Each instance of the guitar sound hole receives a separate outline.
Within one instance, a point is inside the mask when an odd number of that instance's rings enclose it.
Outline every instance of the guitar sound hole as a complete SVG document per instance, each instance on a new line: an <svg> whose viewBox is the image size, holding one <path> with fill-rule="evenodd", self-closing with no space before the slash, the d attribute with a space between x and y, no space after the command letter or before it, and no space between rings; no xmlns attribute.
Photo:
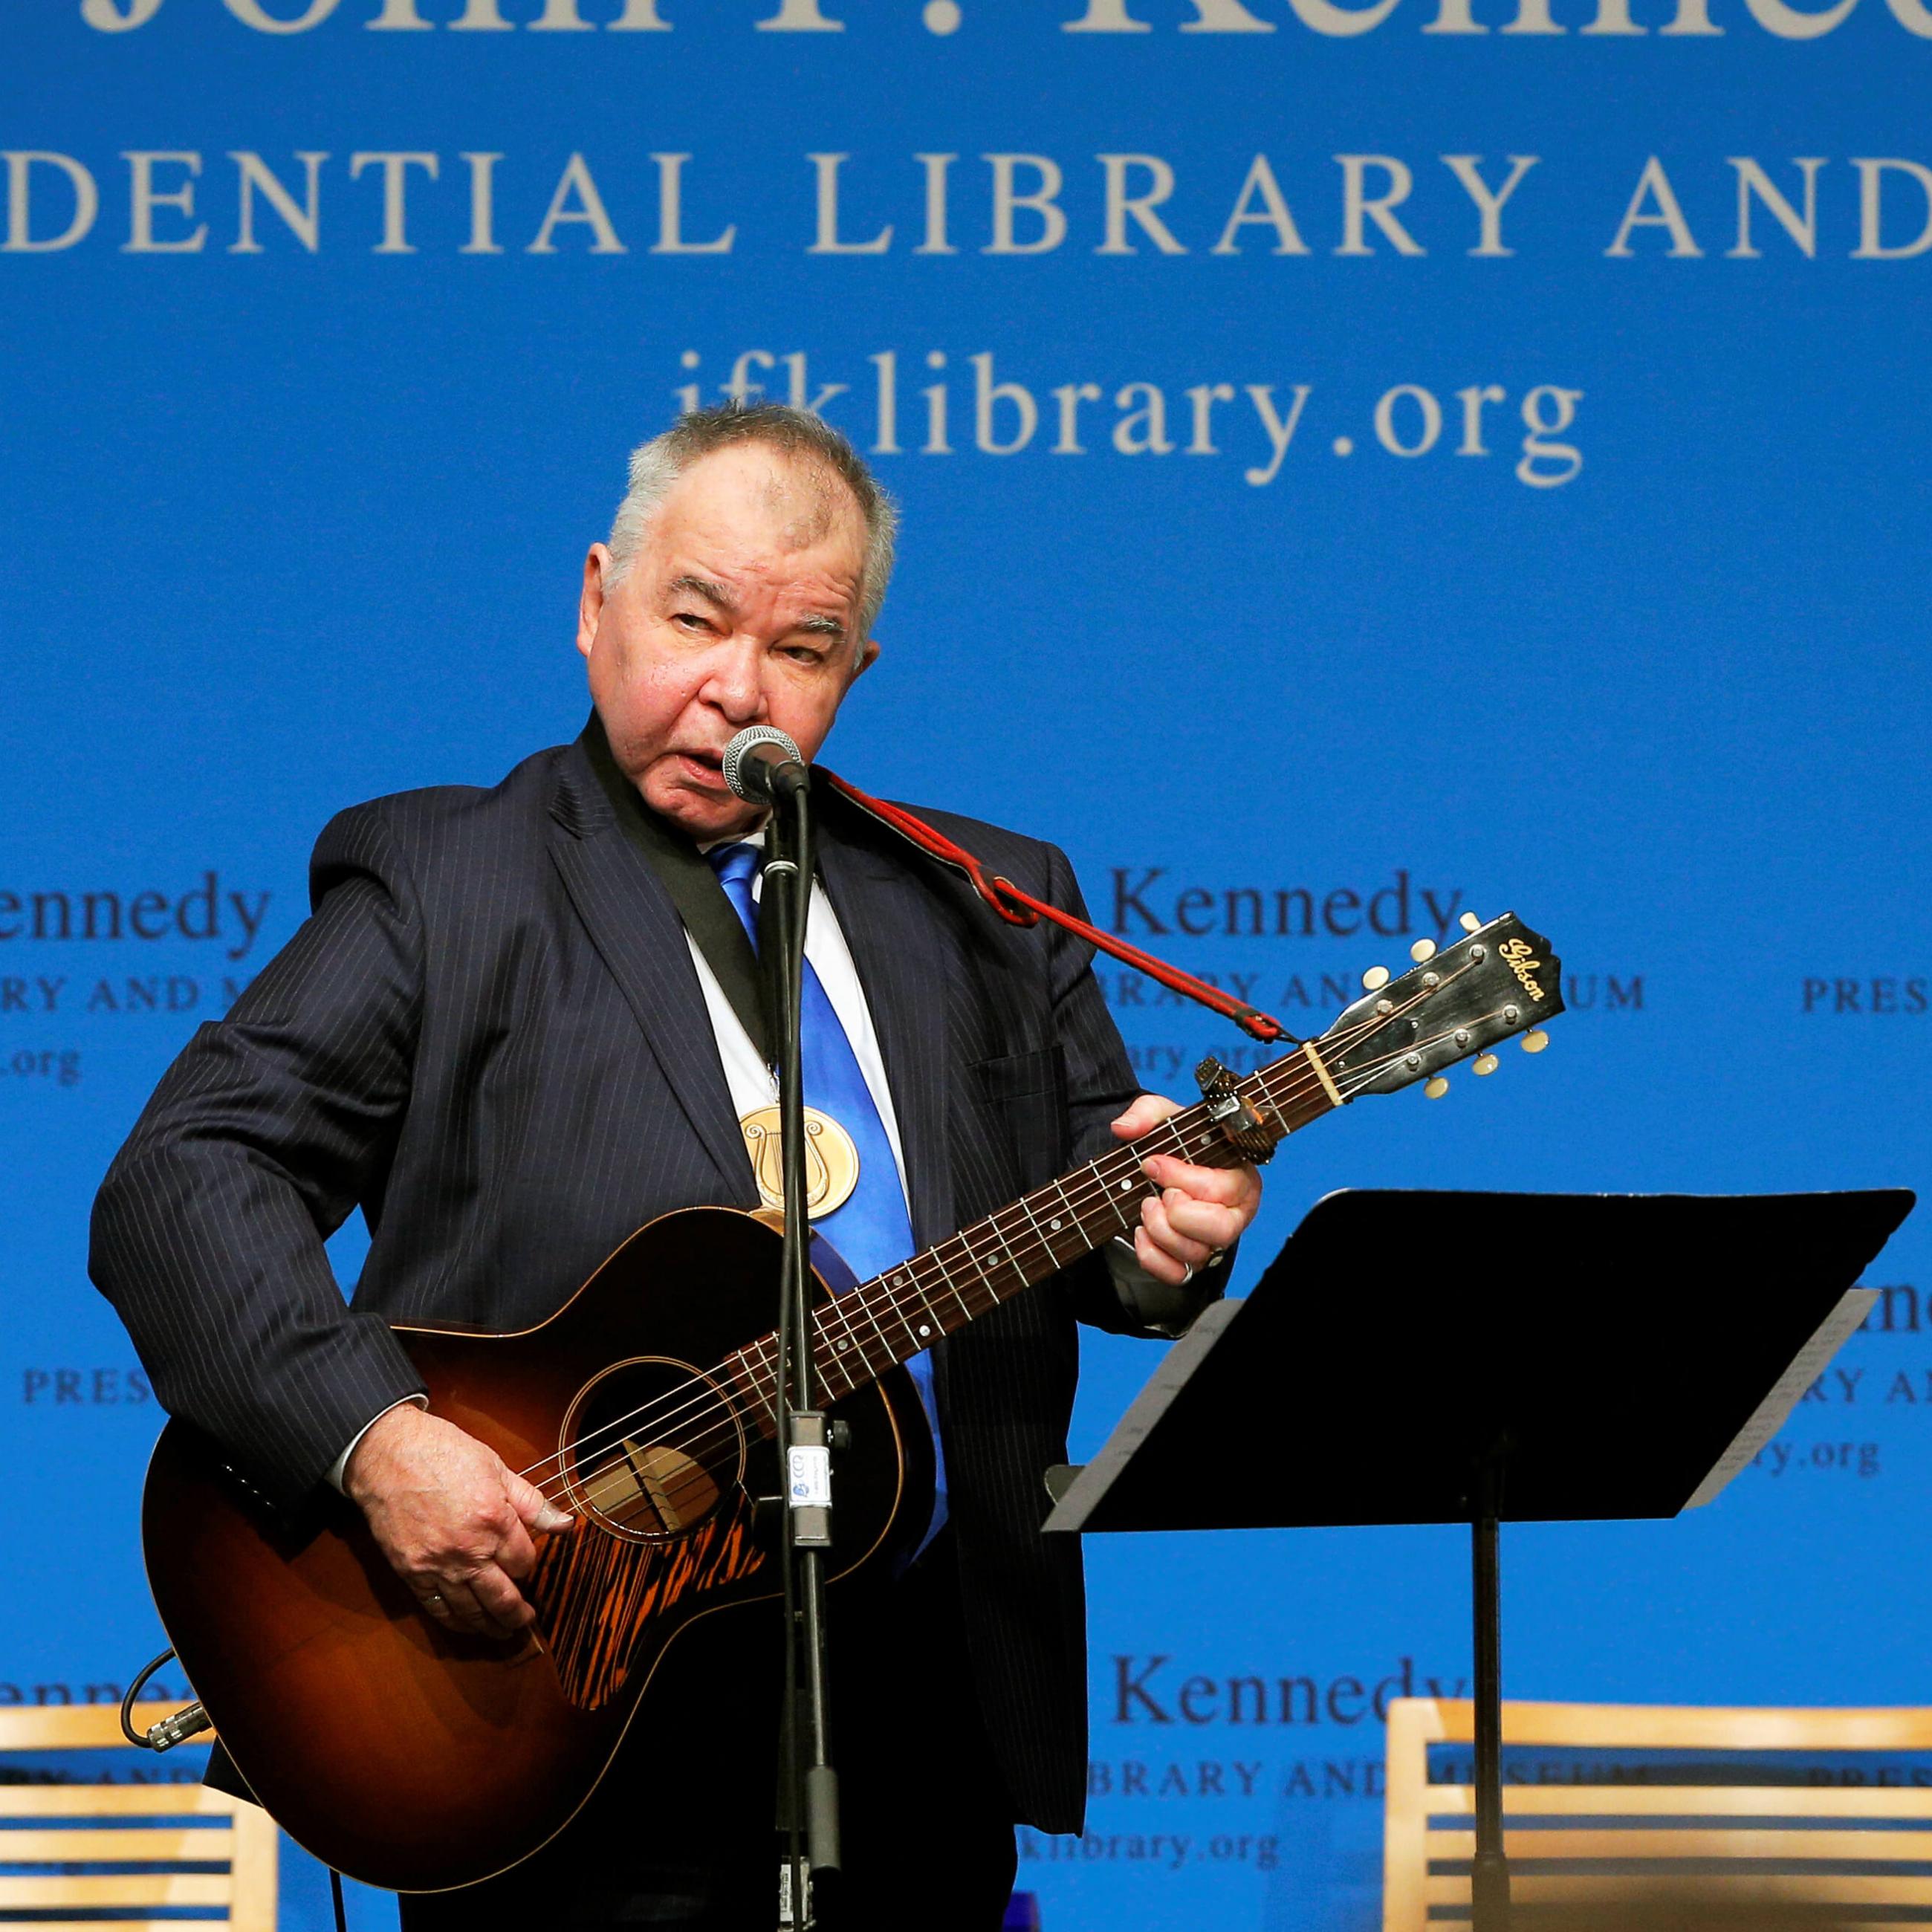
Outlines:
<svg viewBox="0 0 1932 1932"><path fill-rule="evenodd" d="M656 1541L684 1534L710 1516L742 1474L744 1445L735 1410L720 1385L686 1364L659 1358L639 1358L615 1365L584 1386L566 1418L563 1449L571 1506L627 1540Z"/></svg>

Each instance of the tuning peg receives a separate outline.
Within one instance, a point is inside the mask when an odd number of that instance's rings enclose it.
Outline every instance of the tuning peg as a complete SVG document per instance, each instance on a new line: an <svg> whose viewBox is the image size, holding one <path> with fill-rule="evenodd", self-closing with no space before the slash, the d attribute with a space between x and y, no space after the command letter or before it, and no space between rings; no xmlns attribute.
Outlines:
<svg viewBox="0 0 1932 1932"><path fill-rule="evenodd" d="M1480 916L1472 911L1466 911L1460 915L1460 923L1464 932L1472 934L1479 930L1484 922Z"/></svg>
<svg viewBox="0 0 1932 1932"><path fill-rule="evenodd" d="M1486 1076L1496 1070L1499 1064L1498 1058L1492 1053L1484 1053L1475 1060L1473 1064L1473 1072L1478 1076Z"/></svg>
<svg viewBox="0 0 1932 1932"><path fill-rule="evenodd" d="M1365 989L1370 992L1378 991L1388 982L1391 975L1388 968L1378 965L1368 969L1363 974L1361 982Z"/></svg>
<svg viewBox="0 0 1932 1932"><path fill-rule="evenodd" d="M1549 1045L1549 1036L1544 1030L1538 1028L1522 1036L1521 1043L1523 1051L1532 1054L1539 1053Z"/></svg>
<svg viewBox="0 0 1932 1932"><path fill-rule="evenodd" d="M1417 940L1410 948L1410 956L1412 960L1418 963L1426 962L1433 956L1437 949L1435 941L1425 938Z"/></svg>
<svg viewBox="0 0 1932 1932"><path fill-rule="evenodd" d="M1449 1083L1444 1077L1438 1075L1433 1077L1426 1083L1424 1090L1426 1097L1432 1100L1441 1099L1449 1091Z"/></svg>

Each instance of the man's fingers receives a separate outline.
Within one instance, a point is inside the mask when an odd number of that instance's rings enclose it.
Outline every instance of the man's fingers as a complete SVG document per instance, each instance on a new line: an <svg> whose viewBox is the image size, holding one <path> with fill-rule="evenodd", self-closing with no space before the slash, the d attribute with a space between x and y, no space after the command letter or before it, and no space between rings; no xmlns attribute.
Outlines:
<svg viewBox="0 0 1932 1932"><path fill-rule="evenodd" d="M1214 1239L1214 1231L1177 1226L1172 1206L1157 1198L1142 1204L1142 1230L1158 1250L1175 1262L1178 1271L1207 1266L1218 1247L1226 1244Z"/></svg>
<svg viewBox="0 0 1932 1932"><path fill-rule="evenodd" d="M574 1520L540 1489L519 1474L506 1469L504 1472L506 1495L523 1525L535 1533L553 1533L569 1527Z"/></svg>
<svg viewBox="0 0 1932 1932"><path fill-rule="evenodd" d="M486 1628L485 1620L471 1590L462 1579L430 1576L421 1579L416 1585L419 1600L427 1614L446 1628L480 1634Z"/></svg>
<svg viewBox="0 0 1932 1932"><path fill-rule="evenodd" d="M520 1521L513 1521L508 1532L504 1537L496 1554L496 1562L510 1578L520 1582L528 1576L535 1568L537 1552L535 1544Z"/></svg>
<svg viewBox="0 0 1932 1932"><path fill-rule="evenodd" d="M1213 1250L1231 1246L1239 1238L1246 1223L1238 1209L1196 1201L1178 1190L1168 1190L1149 1203L1178 1237Z"/></svg>
<svg viewBox="0 0 1932 1932"><path fill-rule="evenodd" d="M1144 1224L1135 1231L1134 1248L1138 1263L1149 1274L1171 1286L1180 1286L1187 1279L1189 1268L1200 1264L1187 1262L1168 1252L1151 1229Z"/></svg>
<svg viewBox="0 0 1932 1932"><path fill-rule="evenodd" d="M436 1622L447 1624L454 1622L446 1598L433 1580L425 1579L412 1583L412 1587L424 1614Z"/></svg>
<svg viewBox="0 0 1932 1932"><path fill-rule="evenodd" d="M533 1621L535 1614L513 1582L500 1566L491 1563L469 1580L469 1588L486 1628L495 1634L514 1636Z"/></svg>
<svg viewBox="0 0 1932 1932"><path fill-rule="evenodd" d="M1182 1110L1179 1102L1160 1096L1143 1093L1111 1124L1112 1131L1120 1139L1131 1140L1144 1133L1153 1126Z"/></svg>
<svg viewBox="0 0 1932 1932"><path fill-rule="evenodd" d="M1178 1190L1195 1199L1229 1208L1237 1208L1258 1195L1258 1178L1252 1168L1216 1168L1192 1165L1172 1156L1151 1155L1141 1163L1148 1178L1167 1191Z"/></svg>
<svg viewBox="0 0 1932 1932"><path fill-rule="evenodd" d="M469 1575L447 1575L421 1578L416 1585L418 1600L427 1615L446 1627L472 1634L505 1637L515 1636L533 1619L534 1612L502 1569L493 1563Z"/></svg>

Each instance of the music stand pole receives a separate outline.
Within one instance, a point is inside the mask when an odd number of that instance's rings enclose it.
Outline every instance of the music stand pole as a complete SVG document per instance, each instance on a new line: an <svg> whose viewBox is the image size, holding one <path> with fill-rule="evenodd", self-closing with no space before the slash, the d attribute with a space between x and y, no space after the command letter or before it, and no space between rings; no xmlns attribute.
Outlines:
<svg viewBox="0 0 1932 1932"><path fill-rule="evenodd" d="M1476 1844L1472 1871L1472 1922L1474 1932L1508 1932L1510 1916L1510 1880L1502 1834L1501 1774L1500 1616L1498 1527L1504 1447L1500 1444L1480 1460L1473 1487L1472 1522L1474 1678L1474 1790L1476 1808Z"/></svg>

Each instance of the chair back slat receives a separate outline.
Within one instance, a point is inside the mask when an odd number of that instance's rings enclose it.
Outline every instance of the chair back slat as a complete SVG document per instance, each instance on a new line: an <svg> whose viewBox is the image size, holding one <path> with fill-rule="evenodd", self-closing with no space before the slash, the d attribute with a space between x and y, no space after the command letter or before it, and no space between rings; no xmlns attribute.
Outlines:
<svg viewBox="0 0 1932 1932"><path fill-rule="evenodd" d="M232 1856L233 1832L222 1826L182 1828L145 1826L137 1828L64 1829L12 1828L0 1832L0 1870L13 1864L48 1862L226 1862Z"/></svg>
<svg viewBox="0 0 1932 1932"><path fill-rule="evenodd" d="M102 1874L10 1875L0 1871L0 1907L11 1910L70 1907L95 1910L108 1906L130 1906L151 1909L226 1905L230 1886L226 1874L147 1873L130 1875Z"/></svg>
<svg viewBox="0 0 1932 1932"><path fill-rule="evenodd" d="M1932 1877L1894 1875L1774 1874L1761 1875L1749 1870L1685 1886L1646 1874L1638 1882L1674 1902L1692 1898L1717 1904L1748 1886L1753 1901L1768 1906L1834 1905L1869 1906L1916 1906L1932 1910ZM1611 1882L1601 1874L1550 1874L1534 1870L1510 1874L1511 1904L1527 1906L1600 1904L1618 1896L1640 1896L1629 1881ZM1431 1906L1468 1907L1471 1887L1466 1874L1432 1876L1426 1882L1426 1897Z"/></svg>
<svg viewBox="0 0 1932 1932"><path fill-rule="evenodd" d="M1520 1862L1564 1860L1616 1861L1621 1863L1673 1860L1804 1860L1835 1863L1870 1862L1876 1858L1895 1864L1922 1863L1932 1868L1932 1832L1886 1831L1876 1846L1874 1833L1856 1828L1829 1830L1678 1828L1628 1830L1606 1826L1589 1829L1538 1829L1504 1832L1505 1856ZM1474 1828L1430 1832L1430 1859L1473 1859L1476 1844Z"/></svg>
<svg viewBox="0 0 1932 1932"><path fill-rule="evenodd" d="M64 1783L55 1784L0 1785L0 1822L16 1818L114 1815L129 1816L226 1816L233 1815L236 1799L198 1783L110 1786Z"/></svg>
<svg viewBox="0 0 1932 1932"><path fill-rule="evenodd" d="M0 1709L0 1751L44 1751L101 1748L129 1748L119 1729L118 1705L99 1703L77 1705L16 1706ZM130 1713L135 1729L142 1732L173 1714L178 1706L171 1700L138 1702Z"/></svg>
<svg viewBox="0 0 1932 1932"><path fill-rule="evenodd" d="M1670 1816L1906 1819L1932 1818L1932 1787L1627 1785L1619 1789L1613 1802L1606 1802L1601 1785L1506 1786L1504 1808L1511 1816L1624 1814ZM1425 1808L1430 1816L1474 1816L1474 1788L1465 1783L1429 1784Z"/></svg>

